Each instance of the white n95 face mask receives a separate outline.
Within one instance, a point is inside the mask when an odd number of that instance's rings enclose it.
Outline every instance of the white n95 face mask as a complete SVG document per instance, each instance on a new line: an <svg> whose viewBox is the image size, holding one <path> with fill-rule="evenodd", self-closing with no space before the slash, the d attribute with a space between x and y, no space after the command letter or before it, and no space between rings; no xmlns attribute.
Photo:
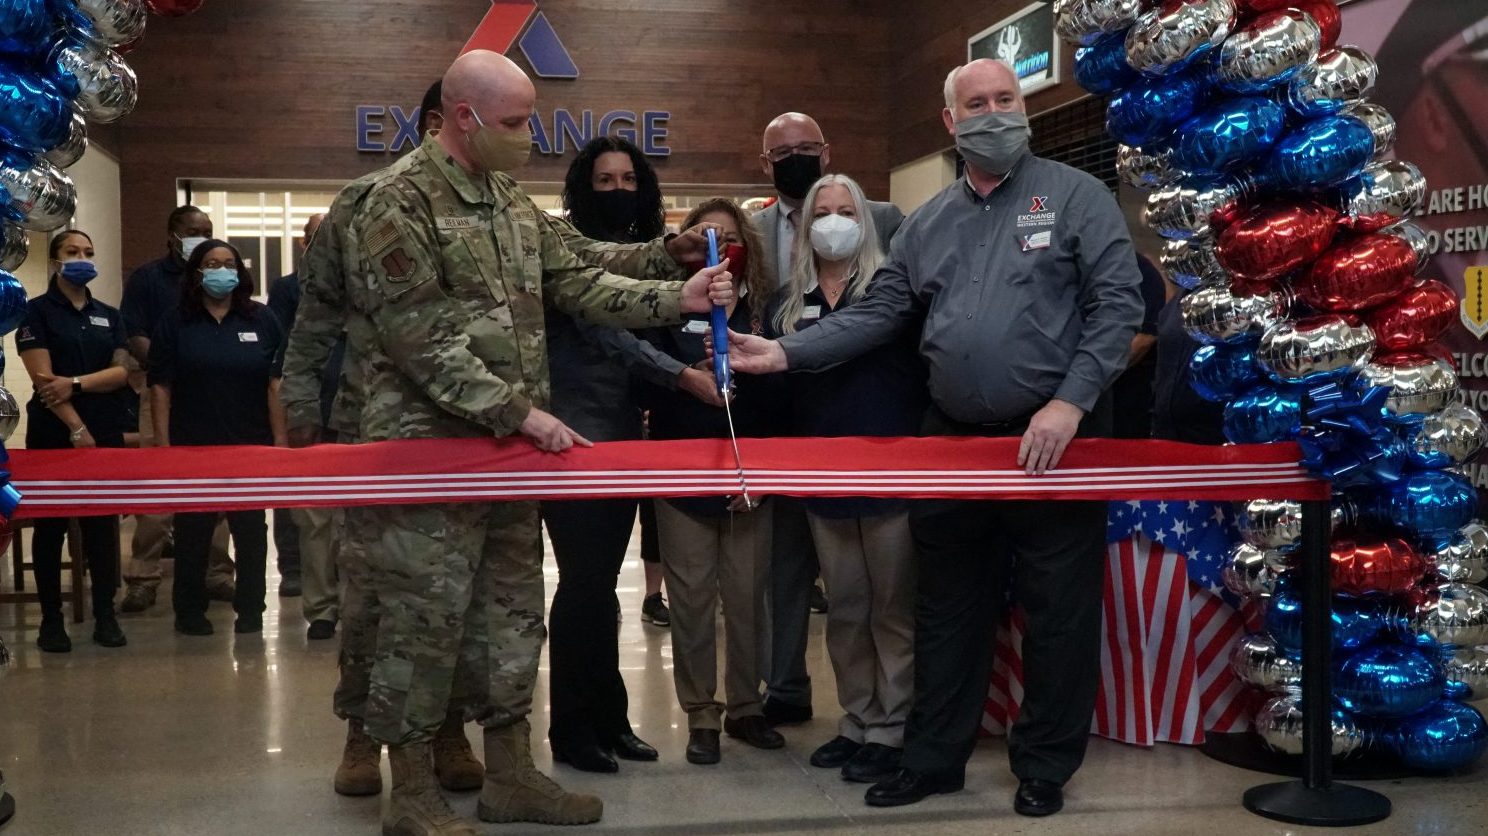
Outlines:
<svg viewBox="0 0 1488 836"><path fill-rule="evenodd" d="M857 253L862 242L863 231L860 223L843 215L831 214L816 219L812 224L810 231L810 238L814 251L822 258L828 261L840 261L853 256Z"/></svg>

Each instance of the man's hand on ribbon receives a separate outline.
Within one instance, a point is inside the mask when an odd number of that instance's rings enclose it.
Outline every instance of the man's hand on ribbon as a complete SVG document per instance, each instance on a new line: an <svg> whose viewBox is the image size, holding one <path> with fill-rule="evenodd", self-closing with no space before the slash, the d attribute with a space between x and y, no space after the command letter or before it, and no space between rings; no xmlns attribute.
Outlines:
<svg viewBox="0 0 1488 836"><path fill-rule="evenodd" d="M560 453L576 445L584 447L593 447L593 443L570 428L552 414L533 407L519 428L521 434L531 439L540 451L552 453Z"/></svg>
<svg viewBox="0 0 1488 836"><path fill-rule="evenodd" d="M1041 475L1057 466L1070 442L1074 438L1084 414L1083 410L1073 404L1054 398L1033 416L1020 444L1017 464L1026 468L1027 475Z"/></svg>

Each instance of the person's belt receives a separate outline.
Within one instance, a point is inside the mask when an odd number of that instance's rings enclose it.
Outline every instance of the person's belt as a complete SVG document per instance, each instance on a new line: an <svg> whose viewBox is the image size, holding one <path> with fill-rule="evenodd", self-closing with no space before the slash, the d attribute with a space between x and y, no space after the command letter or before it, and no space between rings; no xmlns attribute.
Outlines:
<svg viewBox="0 0 1488 836"><path fill-rule="evenodd" d="M944 429L932 434L946 434L970 436L991 436L1021 434L1028 426L1034 413L1029 413L1014 418L990 422L964 422L953 418L936 406L932 406L928 430L938 426Z"/></svg>

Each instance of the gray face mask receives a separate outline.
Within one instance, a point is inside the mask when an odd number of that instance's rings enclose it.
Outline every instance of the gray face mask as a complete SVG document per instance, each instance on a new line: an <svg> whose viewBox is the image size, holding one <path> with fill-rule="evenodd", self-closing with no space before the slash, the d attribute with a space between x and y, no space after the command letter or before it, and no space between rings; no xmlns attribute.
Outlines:
<svg viewBox="0 0 1488 836"><path fill-rule="evenodd" d="M955 124L957 149L965 160L982 171L994 175L1005 175L1028 150L1030 130L1026 114L1018 112L992 112L969 117Z"/></svg>

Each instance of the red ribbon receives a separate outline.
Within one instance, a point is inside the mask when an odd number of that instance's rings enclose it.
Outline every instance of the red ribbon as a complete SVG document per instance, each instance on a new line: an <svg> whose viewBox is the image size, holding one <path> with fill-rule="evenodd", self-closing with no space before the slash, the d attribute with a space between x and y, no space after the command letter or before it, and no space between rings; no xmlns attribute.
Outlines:
<svg viewBox="0 0 1488 836"><path fill-rule="evenodd" d="M558 455L542 453L522 439L440 439L320 446L297 450L262 447L183 447L146 449L12 450L13 481L23 496L16 518L392 504L607 498L630 496L675 497L738 494L739 480L728 440L604 443ZM821 497L856 496L922 498L1136 500L1328 499L1329 485L1312 477L1298 463L1300 452L1294 444L1211 447L1156 441L1075 440L1057 470L1031 478L1015 465L1019 438L929 438L739 439L752 493Z"/></svg>

